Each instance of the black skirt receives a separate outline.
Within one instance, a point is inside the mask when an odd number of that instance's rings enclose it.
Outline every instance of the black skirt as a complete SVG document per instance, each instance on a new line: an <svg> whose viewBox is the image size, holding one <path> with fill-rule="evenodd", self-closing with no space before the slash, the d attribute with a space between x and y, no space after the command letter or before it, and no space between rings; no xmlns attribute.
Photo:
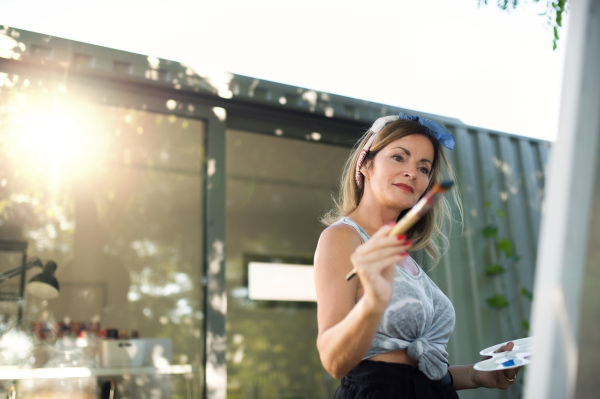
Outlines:
<svg viewBox="0 0 600 399"><path fill-rule="evenodd" d="M400 399L458 399L458 395L450 384L450 379L435 381L429 379L416 368L410 365L389 363L364 360L347 374L341 381L340 385L335 394L334 399L385 399L389 398Z"/></svg>

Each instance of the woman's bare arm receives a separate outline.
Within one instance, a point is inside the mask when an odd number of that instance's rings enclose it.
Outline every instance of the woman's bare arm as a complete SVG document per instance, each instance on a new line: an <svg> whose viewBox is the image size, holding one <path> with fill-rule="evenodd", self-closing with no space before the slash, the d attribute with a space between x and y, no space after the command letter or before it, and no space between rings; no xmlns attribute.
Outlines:
<svg viewBox="0 0 600 399"><path fill-rule="evenodd" d="M392 227L385 226L372 237L367 244L362 245L358 236L349 226L336 225L328 228L321 234L315 255L315 282L317 294L319 331L317 345L323 366L334 378L341 378L360 362L371 344L378 324L389 300L391 292L394 269L393 265L403 259L406 255L400 255L409 248L395 237L387 237L385 233ZM358 275L363 286L364 294L357 303L356 298L359 279L346 281L345 276L355 264L359 266Z"/></svg>

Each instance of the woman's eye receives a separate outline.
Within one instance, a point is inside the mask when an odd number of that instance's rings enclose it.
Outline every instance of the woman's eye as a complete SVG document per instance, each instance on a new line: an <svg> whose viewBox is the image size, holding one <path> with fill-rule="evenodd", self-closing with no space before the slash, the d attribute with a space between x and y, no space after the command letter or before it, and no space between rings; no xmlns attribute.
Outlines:
<svg viewBox="0 0 600 399"><path fill-rule="evenodd" d="M400 155L394 155L393 154L392 159L398 161L403 161L403 157Z"/></svg>
<svg viewBox="0 0 600 399"><path fill-rule="evenodd" d="M429 175L429 169L425 167L421 167L420 169L422 173Z"/></svg>

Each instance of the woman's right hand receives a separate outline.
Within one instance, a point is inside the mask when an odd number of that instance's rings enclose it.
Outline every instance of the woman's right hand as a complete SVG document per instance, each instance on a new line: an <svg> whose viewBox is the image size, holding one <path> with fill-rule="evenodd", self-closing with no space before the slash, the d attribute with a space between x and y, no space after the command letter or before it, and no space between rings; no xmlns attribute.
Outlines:
<svg viewBox="0 0 600 399"><path fill-rule="evenodd" d="M366 242L358 247L351 256L351 262L353 266L357 268L357 274L364 289L364 293L363 297L373 303L373 305L387 306L390 299L393 287L393 280L395 273L395 269L394 265L406 258L412 242L406 239L406 235L394 236L388 235L394 224L391 223L382 227Z"/></svg>

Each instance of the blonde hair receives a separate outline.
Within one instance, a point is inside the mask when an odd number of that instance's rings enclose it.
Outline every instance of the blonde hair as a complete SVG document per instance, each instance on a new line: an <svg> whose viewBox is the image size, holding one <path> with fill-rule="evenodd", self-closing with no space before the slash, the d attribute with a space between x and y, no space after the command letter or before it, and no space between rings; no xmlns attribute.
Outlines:
<svg viewBox="0 0 600 399"><path fill-rule="evenodd" d="M433 185L444 180L451 180L456 183L451 192L452 201L456 206L460 217L459 221L462 226L463 212L458 190L456 176L438 140L430 134L427 128L416 122L407 120L398 120L389 123L379 131L370 148L364 161L365 165L369 168L371 162L379 151L394 141L406 136L417 134L427 137L432 143L435 155L432 167L429 184L424 194L430 190ZM429 212L407 232L407 237L413 240L411 251L423 250L432 259L434 266L448 246L448 240L443 231L444 224L448 222L451 227L453 221L450 202L444 194ZM338 197L334 199L335 207L324 215L320 220L326 225L331 225L342 217L350 214L357 208L362 198L364 190L364 183L360 189L355 180L356 165L361 151L367 141L373 133L370 128L355 145L343 169ZM399 220L408 210L404 210L400 215ZM442 163L445 167L445 179Z"/></svg>

